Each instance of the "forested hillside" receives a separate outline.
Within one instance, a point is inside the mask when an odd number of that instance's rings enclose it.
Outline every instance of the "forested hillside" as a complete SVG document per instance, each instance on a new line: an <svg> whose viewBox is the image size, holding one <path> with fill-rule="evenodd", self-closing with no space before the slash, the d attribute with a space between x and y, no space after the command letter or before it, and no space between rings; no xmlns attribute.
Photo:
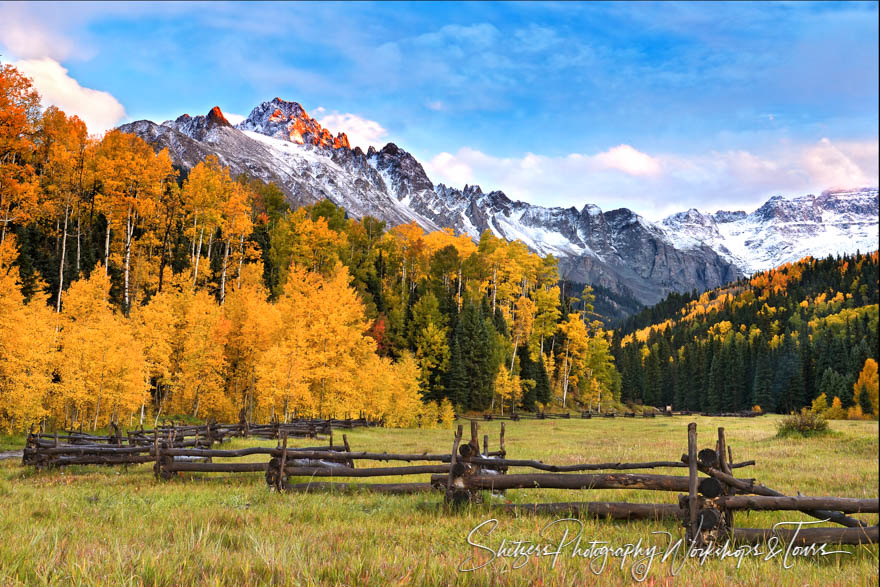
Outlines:
<svg viewBox="0 0 880 587"><path fill-rule="evenodd" d="M176 415L232 421L241 415L257 420L302 415L343 416L363 412L390 425L435 425L443 411L524 408L556 401L565 406L611 404L619 397L620 379L610 353L610 334L595 317L590 292L561 295L556 260L531 253L521 241L507 242L487 232L476 242L447 230L427 234L414 223L390 228L369 216L356 221L328 201L291 211L278 187L232 174L210 155L184 176L164 151L156 153L139 137L115 131L94 138L81 121L53 107L43 111L29 81L10 65L0 66L0 343L0 429L22 429L44 418L65 426L95 426Z"/></svg>
<svg viewBox="0 0 880 587"><path fill-rule="evenodd" d="M636 315L615 333L613 351L622 375L622 399L651 405L714 412L746 410L756 406L765 411L789 412L812 404L834 406L837 418L846 413L854 417L877 412L878 297L878 252L823 259L806 258L702 294L672 295L659 304Z"/></svg>

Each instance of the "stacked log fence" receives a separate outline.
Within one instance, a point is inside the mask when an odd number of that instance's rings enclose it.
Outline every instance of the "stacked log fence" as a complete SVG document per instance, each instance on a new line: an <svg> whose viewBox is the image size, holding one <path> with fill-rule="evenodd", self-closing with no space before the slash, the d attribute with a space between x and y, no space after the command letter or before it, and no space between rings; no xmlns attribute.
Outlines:
<svg viewBox="0 0 880 587"><path fill-rule="evenodd" d="M39 467L79 464L125 464L152 463L156 477L167 481L183 473L263 473L268 486L278 491L301 492L362 490L396 494L441 491L450 505L480 503L487 492L501 493L529 489L595 490L636 489L677 494L677 501L650 503L591 501L539 503L508 503L492 507L515 513L563 513L611 519L673 519L683 523L687 539L699 545L730 538L737 542L759 542L775 536L798 545L824 543L851 544L878 543L878 527L847 514L880 512L880 500L847 497L786 495L748 478L737 477L733 472L756 464L751 460L735 462L723 428L718 428L713 447L699 449L696 423L688 424L687 451L679 460L590 463L556 465L534 460L508 458L505 443L505 422L501 423L498 449L490 450L488 434L483 436L481 445L477 420L470 421L470 435L466 440L463 426L458 425L450 452L413 454L353 451L344 433L341 445L332 443L332 422L328 443L305 447L290 447L288 440L301 432L301 428L280 425L249 426L252 437L277 439L277 445L229 449L214 448L216 441L241 432L240 427L213 425L181 427L158 427L152 431L137 431L124 437L116 430L109 435L57 434L30 434L22 462ZM787 530L737 527L734 514L743 511L798 511L816 519L843 527L810 527ZM681 469L683 474L655 474L652 469ZM390 482L368 483L351 481L390 477ZM400 477L419 476L416 482L401 482Z"/></svg>

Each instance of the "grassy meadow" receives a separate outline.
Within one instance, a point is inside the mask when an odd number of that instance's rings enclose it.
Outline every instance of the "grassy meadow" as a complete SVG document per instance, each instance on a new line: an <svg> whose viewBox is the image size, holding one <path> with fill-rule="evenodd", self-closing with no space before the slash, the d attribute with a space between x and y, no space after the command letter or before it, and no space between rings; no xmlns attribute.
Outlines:
<svg viewBox="0 0 880 587"><path fill-rule="evenodd" d="M541 541L541 531L555 516L519 516L492 510L492 504L505 502L596 501L677 502L676 493L627 490L583 491L515 490L502 497L485 495L484 504L452 510L445 507L440 492L405 496L362 494L279 494L269 490L261 474L185 474L169 482L154 481L150 464L123 468L80 467L40 472L21 467L19 460L2 460L0 472L0 584L74 583L79 584L437 584L634 584L630 563L611 558L597 577L589 562L564 550L554 564L550 557L529 560L522 568L511 568L511 560L496 560L471 573L459 572L458 567L488 560L489 552L466 544L470 529L493 517L499 522L492 536L480 536L479 543L495 548L504 539ZM751 419L696 418L701 446L714 446L717 426L724 426L736 460L756 459L757 466L737 472L787 494L877 497L878 488L878 422L833 421L831 434L820 438L776 438L777 415ZM523 421L506 423L506 447L510 458L532 458L559 464L618 461L677 460L686 450L688 417L667 418ZM844 546L845 554L795 560L785 569L781 555L768 560L745 558L737 569L737 559L688 561L680 568L657 557L648 571L646 584L751 585L878 584L878 546ZM447 452L453 443L451 430L358 429L347 433L352 449L397 452ZM664 547L666 539L650 533L664 530L681 537L684 531L673 521L621 522L583 518L583 543L598 539L619 546L636 542ZM798 512L737 513L736 526L760 528L782 521L811 520ZM480 434L490 434L490 450L496 450L500 423L480 424ZM0 438L0 450L21 448L23 438ZM234 440L224 447L256 446L256 440ZM552 528L544 536L556 543L561 533ZM656 473L687 474L685 469L668 469ZM875 525L877 514L860 516Z"/></svg>

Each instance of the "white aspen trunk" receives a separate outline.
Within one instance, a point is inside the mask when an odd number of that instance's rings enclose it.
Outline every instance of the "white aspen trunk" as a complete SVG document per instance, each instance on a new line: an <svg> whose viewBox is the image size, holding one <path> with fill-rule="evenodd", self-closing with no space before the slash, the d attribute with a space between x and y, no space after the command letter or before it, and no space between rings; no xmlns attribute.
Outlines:
<svg viewBox="0 0 880 587"><path fill-rule="evenodd" d="M105 276L109 274L109 257L110 235L110 227L109 216L107 219L107 223L105 239Z"/></svg>
<svg viewBox="0 0 880 587"><path fill-rule="evenodd" d="M130 310L130 264L134 225L133 212L129 210L126 229L125 249L124 270L124 312L127 317Z"/></svg>
<svg viewBox="0 0 880 587"><path fill-rule="evenodd" d="M199 264L201 255L201 251L202 241L204 231L204 227L200 230L199 237L198 246L196 252L194 267L194 282L193 286L195 290L198 276Z"/></svg>
<svg viewBox="0 0 880 587"><path fill-rule="evenodd" d="M78 206L77 213L77 236L76 259L76 275L79 276L81 272L81 211L80 206Z"/></svg>
<svg viewBox="0 0 880 587"><path fill-rule="evenodd" d="M223 262L221 275L220 296L220 305L223 306L225 299L225 290L227 270L229 256L230 242L229 238L227 238L225 244L225 250Z"/></svg>
<svg viewBox="0 0 880 587"><path fill-rule="evenodd" d="M496 309L497 285L497 266L493 268L493 287L492 304L493 314Z"/></svg>
<svg viewBox="0 0 880 587"><path fill-rule="evenodd" d="M212 251L213 239L215 229L212 229L209 233L209 238L207 251L206 256L206 261L208 264L207 270L210 271L211 265L211 255Z"/></svg>
<svg viewBox="0 0 880 587"><path fill-rule="evenodd" d="M143 402L140 411L140 424L141 426L143 425L144 417L145 405Z"/></svg>
<svg viewBox="0 0 880 587"><path fill-rule="evenodd" d="M513 370L518 344L519 336L518 333L514 341L513 351L512 356L510 368L509 370L511 375L513 375L512 370Z"/></svg>
<svg viewBox="0 0 880 587"><path fill-rule="evenodd" d="M198 228L198 223L197 216L194 216L194 228L193 237L191 241L191 265L195 265L196 245L196 235Z"/></svg>
<svg viewBox="0 0 880 587"><path fill-rule="evenodd" d="M241 280L243 261L243 254L244 232L240 236L239 258L237 274L237 279L236 288L240 290L241 284Z"/></svg>
<svg viewBox="0 0 880 587"><path fill-rule="evenodd" d="M59 282L56 306L56 311L60 313L61 309L61 304L64 276L64 265L66 253L66 242L69 211L69 202L65 202L65 212L62 239L61 253L59 267Z"/></svg>
<svg viewBox="0 0 880 587"><path fill-rule="evenodd" d="M566 353L563 366L563 409L566 405L567 391L569 383L569 375L570 367L568 361L569 353L568 344L566 348Z"/></svg>

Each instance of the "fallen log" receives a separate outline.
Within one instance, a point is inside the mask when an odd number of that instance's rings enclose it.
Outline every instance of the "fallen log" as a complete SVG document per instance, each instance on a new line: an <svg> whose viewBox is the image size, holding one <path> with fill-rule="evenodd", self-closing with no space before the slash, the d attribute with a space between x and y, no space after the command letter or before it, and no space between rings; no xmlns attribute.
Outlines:
<svg viewBox="0 0 880 587"><path fill-rule="evenodd" d="M739 495L737 496L723 496L716 499L717 504L731 510L821 510L826 509L846 513L880 513L880 498L867 499L832 497L789 496L775 497L769 496Z"/></svg>
<svg viewBox="0 0 880 587"><path fill-rule="evenodd" d="M850 545L865 544L876 544L880 535L877 525L864 528L797 528L757 529L733 528L733 539L738 542L758 543L767 541L774 536L788 544L792 544L796 546L805 546L813 544L846 544Z"/></svg>
<svg viewBox="0 0 880 587"><path fill-rule="evenodd" d="M498 475L474 475L466 478L466 489L500 490L532 488L563 489L638 489L683 492L688 491L688 477L641 474L520 474ZM432 476L432 483L446 484L446 480L439 476Z"/></svg>
<svg viewBox="0 0 880 587"><path fill-rule="evenodd" d="M524 504L503 504L500 509L510 512L519 513L542 514L566 514L587 516L592 517L628 520L645 519L682 519L682 509L676 504L643 504L620 502L563 502L561 503Z"/></svg>

